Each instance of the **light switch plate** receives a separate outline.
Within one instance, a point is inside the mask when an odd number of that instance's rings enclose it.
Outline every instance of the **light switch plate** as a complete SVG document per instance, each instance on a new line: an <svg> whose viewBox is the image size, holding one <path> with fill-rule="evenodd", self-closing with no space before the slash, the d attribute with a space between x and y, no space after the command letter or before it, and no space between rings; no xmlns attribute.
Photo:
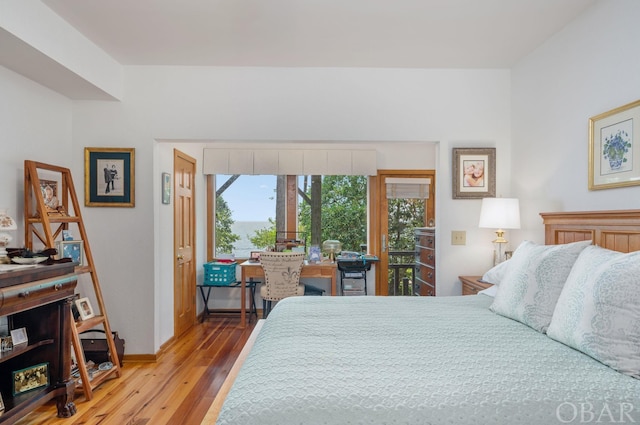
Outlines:
<svg viewBox="0 0 640 425"><path fill-rule="evenodd" d="M466 231L452 231L451 236L451 244L454 245L466 245Z"/></svg>

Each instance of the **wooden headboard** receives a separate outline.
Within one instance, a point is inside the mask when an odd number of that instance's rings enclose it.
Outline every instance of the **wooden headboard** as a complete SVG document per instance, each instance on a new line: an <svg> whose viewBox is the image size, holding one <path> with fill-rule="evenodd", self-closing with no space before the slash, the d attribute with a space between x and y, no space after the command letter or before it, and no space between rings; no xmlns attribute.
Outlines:
<svg viewBox="0 0 640 425"><path fill-rule="evenodd" d="M619 210L617 211L555 212L541 213L545 227L545 244L561 244L585 240L590 240L601 247L621 252L640 251L640 210Z"/></svg>

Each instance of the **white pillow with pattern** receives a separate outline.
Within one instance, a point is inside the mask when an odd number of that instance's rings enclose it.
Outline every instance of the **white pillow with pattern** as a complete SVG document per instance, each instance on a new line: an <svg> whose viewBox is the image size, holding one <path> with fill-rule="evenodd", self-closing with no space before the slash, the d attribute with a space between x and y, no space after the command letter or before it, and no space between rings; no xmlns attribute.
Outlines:
<svg viewBox="0 0 640 425"><path fill-rule="evenodd" d="M591 240L559 245L539 245L529 241L524 241L514 252L507 270L500 284L500 288L495 297L490 309L496 313L523 323L540 332L545 332L549 325L559 296L572 267L582 250L591 244Z"/></svg>
<svg viewBox="0 0 640 425"><path fill-rule="evenodd" d="M640 379L640 251L624 254L595 246L585 249L578 258L560 296L547 332L548 336L588 355L622 373L635 377Z"/></svg>
<svg viewBox="0 0 640 425"><path fill-rule="evenodd" d="M508 269L510 263L508 259L498 264L489 270L482 276L481 281L488 283L491 283L495 285L499 285Z"/></svg>

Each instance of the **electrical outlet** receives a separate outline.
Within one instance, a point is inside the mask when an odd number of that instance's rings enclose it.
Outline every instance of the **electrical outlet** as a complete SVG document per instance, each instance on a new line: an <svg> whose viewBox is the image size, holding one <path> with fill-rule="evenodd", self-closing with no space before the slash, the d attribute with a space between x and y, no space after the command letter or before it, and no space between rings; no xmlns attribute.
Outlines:
<svg viewBox="0 0 640 425"><path fill-rule="evenodd" d="M451 234L451 244L454 245L466 245L466 231L452 231Z"/></svg>

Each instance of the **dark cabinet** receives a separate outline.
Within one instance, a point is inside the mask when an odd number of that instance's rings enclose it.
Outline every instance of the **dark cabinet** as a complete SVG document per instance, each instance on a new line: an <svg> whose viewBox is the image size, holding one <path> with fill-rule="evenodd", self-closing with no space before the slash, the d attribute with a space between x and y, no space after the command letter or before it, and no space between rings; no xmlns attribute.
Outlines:
<svg viewBox="0 0 640 425"><path fill-rule="evenodd" d="M28 343L0 353L0 390L5 409L0 418L0 424L13 424L36 408L55 398L59 417L68 417L74 414L76 409L73 400L75 385L70 378L71 358L71 328L72 320L71 307L77 282L72 263L47 266L41 266L15 271L0 272L0 316L7 322L9 329L25 328ZM31 374L31 368L40 365L47 365L33 369L38 375L37 382L15 393L14 375L23 376L19 372L25 370L24 374ZM41 372L47 373L49 377L43 377Z"/></svg>
<svg viewBox="0 0 640 425"><path fill-rule="evenodd" d="M435 228L416 228L414 233L415 237L415 271L414 294L424 296L435 296L436 292L436 250Z"/></svg>

